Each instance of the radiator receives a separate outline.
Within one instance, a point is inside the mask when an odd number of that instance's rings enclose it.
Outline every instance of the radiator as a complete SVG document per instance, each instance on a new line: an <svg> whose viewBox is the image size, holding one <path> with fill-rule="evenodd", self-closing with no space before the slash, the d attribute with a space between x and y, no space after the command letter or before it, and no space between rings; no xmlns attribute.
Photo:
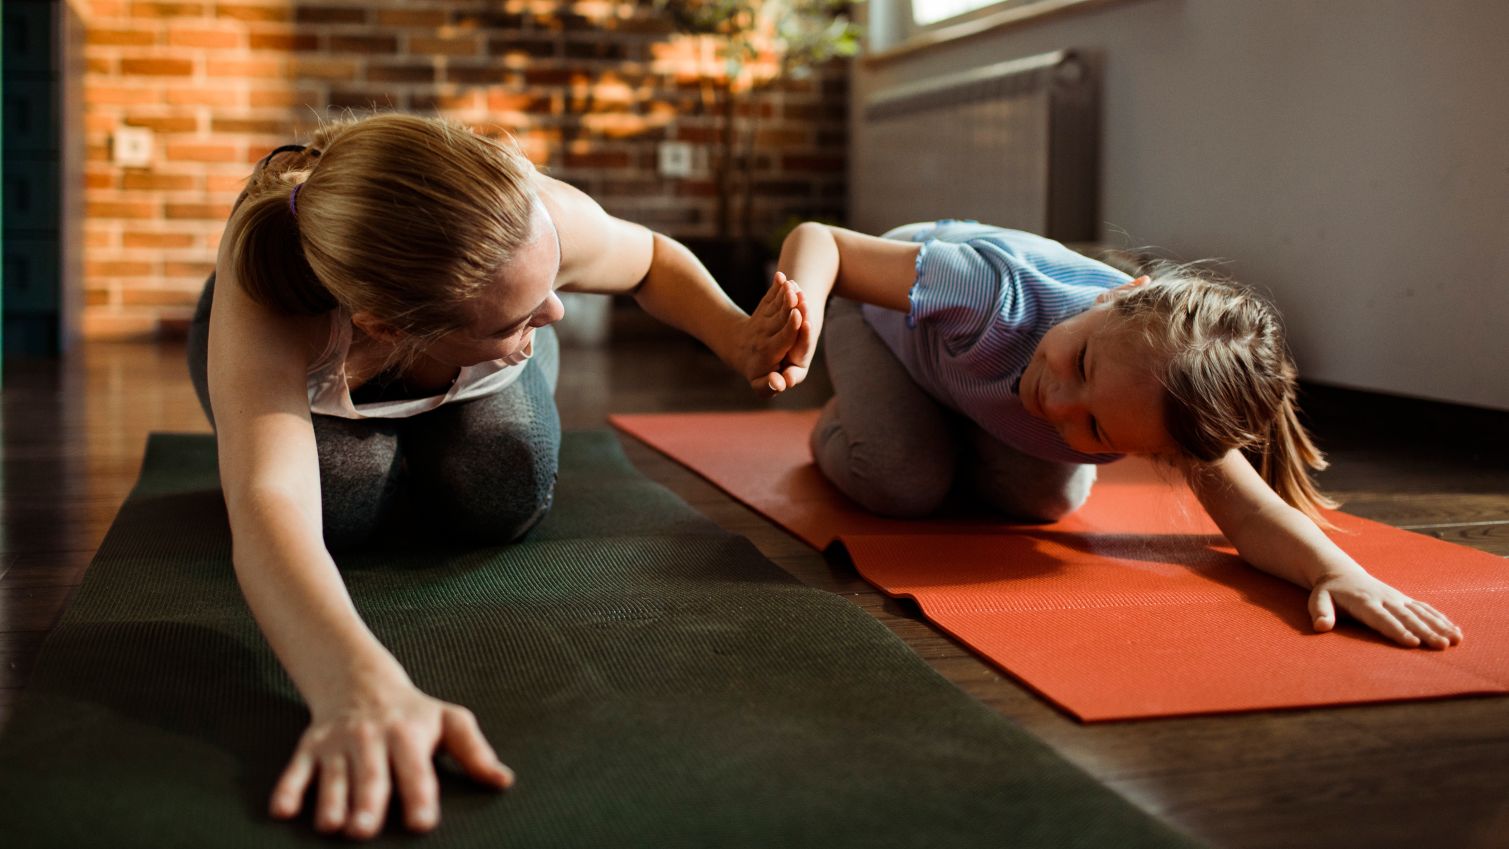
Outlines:
<svg viewBox="0 0 1509 849"><path fill-rule="evenodd" d="M878 92L863 104L856 129L851 187L851 221L858 229L877 233L899 224L945 217L966 218L1031 231L1065 241L1092 241L1099 237L1099 100L1096 64L1080 51L1059 51L930 79Z"/></svg>

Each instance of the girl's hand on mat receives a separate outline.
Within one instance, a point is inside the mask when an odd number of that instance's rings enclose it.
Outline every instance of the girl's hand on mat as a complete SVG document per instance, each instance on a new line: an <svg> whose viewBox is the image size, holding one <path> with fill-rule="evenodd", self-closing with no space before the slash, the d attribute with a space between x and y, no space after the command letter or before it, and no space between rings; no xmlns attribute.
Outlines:
<svg viewBox="0 0 1509 849"><path fill-rule="evenodd" d="M316 709L310 725L274 789L269 807L274 818L289 819L299 812L306 793L318 774L318 798L314 808L316 830L324 834L343 832L347 838L364 839L377 835L386 819L394 781L402 801L406 826L414 832L431 831L439 822L439 791L434 759L438 749L450 755L475 781L501 789L513 785L514 774L498 760L469 709L435 699L410 686L363 696L354 696L326 711Z"/></svg>
<svg viewBox="0 0 1509 849"><path fill-rule="evenodd" d="M733 365L749 380L752 388L762 397L771 397L797 384L805 377L806 367L796 368L788 359L788 354L800 344L803 332L808 326L805 301L799 288L778 271L769 290L751 315L742 322L735 344Z"/></svg>
<svg viewBox="0 0 1509 849"><path fill-rule="evenodd" d="M1386 637L1404 646L1443 649L1462 642L1462 630L1430 605L1413 599L1367 573L1361 569L1323 577L1313 586L1309 606L1315 630L1321 632L1332 630L1335 624L1337 607Z"/></svg>

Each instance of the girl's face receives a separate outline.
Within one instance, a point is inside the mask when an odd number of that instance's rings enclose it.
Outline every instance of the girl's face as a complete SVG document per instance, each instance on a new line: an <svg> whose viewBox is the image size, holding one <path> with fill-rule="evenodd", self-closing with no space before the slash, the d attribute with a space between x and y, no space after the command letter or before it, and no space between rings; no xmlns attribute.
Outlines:
<svg viewBox="0 0 1509 849"><path fill-rule="evenodd" d="M1116 328L1110 321L1112 314L1108 304L1098 305L1051 328L1041 339L1019 385L1020 400L1028 413L1055 426L1068 446L1084 453L1169 454L1177 449L1164 424L1163 404L1164 392L1154 373L1157 355L1137 334Z"/></svg>
<svg viewBox="0 0 1509 849"><path fill-rule="evenodd" d="M469 326L445 335L426 347L425 354L448 366L463 367L494 360L521 362L531 353L534 330L560 320L565 313L554 288L560 265L559 245L553 222L540 203L535 203L532 222L533 240L517 250L512 260L474 303L474 320Z"/></svg>

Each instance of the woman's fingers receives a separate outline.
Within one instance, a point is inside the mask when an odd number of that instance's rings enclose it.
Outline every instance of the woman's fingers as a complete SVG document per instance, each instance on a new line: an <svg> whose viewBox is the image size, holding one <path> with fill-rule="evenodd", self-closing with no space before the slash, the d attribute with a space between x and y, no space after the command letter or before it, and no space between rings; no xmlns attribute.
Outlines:
<svg viewBox="0 0 1509 849"><path fill-rule="evenodd" d="M302 802L313 774L314 757L301 745L276 783L270 799L270 813L274 818L287 819L296 815L302 806Z"/></svg>
<svg viewBox="0 0 1509 849"><path fill-rule="evenodd" d="M473 779L502 788L510 787L515 779L512 771L503 765L486 739L471 712L462 707L449 707L442 713L442 744Z"/></svg>
<svg viewBox="0 0 1509 849"><path fill-rule="evenodd" d="M784 276L778 274L776 279L768 289L761 301L756 307L753 314L767 321L782 314L785 308L796 306L792 301L795 296L793 292L794 287L785 280Z"/></svg>
<svg viewBox="0 0 1509 849"><path fill-rule="evenodd" d="M757 315L752 321L753 334L747 342L745 372L753 389L764 397L781 392L787 387L780 377L780 368L783 363L795 362L791 355L794 347L800 343L802 332L807 323L799 310L781 308L785 311L766 316Z"/></svg>
<svg viewBox="0 0 1509 849"><path fill-rule="evenodd" d="M389 753L398 790L403 802L406 826L413 831L425 832L433 829L439 820L438 784L432 759L434 748L433 738L413 732L399 732L389 737Z"/></svg>
<svg viewBox="0 0 1509 849"><path fill-rule="evenodd" d="M353 753L351 773L352 782L350 816L346 825L346 836L359 839L376 836L385 818L391 794L391 783L387 749L383 738L373 730L358 735L357 746Z"/></svg>
<svg viewBox="0 0 1509 849"><path fill-rule="evenodd" d="M806 323L800 311L792 309L788 314L785 322L778 334L776 347L780 348L780 354L787 355L798 340L802 326Z"/></svg>
<svg viewBox="0 0 1509 849"><path fill-rule="evenodd" d="M340 754L332 754L323 757L320 762L320 780L319 797L316 810L315 825L317 831L328 833L341 829L346 822L348 809L348 768L345 756Z"/></svg>
<svg viewBox="0 0 1509 849"><path fill-rule="evenodd" d="M793 290L788 290L786 297L778 301L773 307L766 323L767 333L772 336L788 336L793 329L800 326L802 319L801 311L797 308L796 297Z"/></svg>

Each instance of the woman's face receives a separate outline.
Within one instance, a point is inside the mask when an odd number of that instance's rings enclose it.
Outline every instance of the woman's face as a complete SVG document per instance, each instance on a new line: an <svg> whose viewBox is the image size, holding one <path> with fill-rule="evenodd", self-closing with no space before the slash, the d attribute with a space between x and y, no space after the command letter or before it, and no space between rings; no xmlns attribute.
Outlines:
<svg viewBox="0 0 1509 849"><path fill-rule="evenodd" d="M537 201L532 214L532 240L517 250L511 262L505 267L473 305L474 319L468 326L441 337L426 347L425 353L437 361L450 366L463 367L494 360L522 362L531 351L534 329L560 320L564 314L563 305L553 290L560 265L559 244L553 221Z"/></svg>
<svg viewBox="0 0 1509 849"><path fill-rule="evenodd" d="M1053 327L1041 339L1019 385L1020 400L1028 413L1054 425L1070 448L1086 453L1168 454L1177 449L1164 424L1163 400L1165 391L1154 374L1156 355L1137 334L1113 326L1110 306L1102 303Z"/></svg>

